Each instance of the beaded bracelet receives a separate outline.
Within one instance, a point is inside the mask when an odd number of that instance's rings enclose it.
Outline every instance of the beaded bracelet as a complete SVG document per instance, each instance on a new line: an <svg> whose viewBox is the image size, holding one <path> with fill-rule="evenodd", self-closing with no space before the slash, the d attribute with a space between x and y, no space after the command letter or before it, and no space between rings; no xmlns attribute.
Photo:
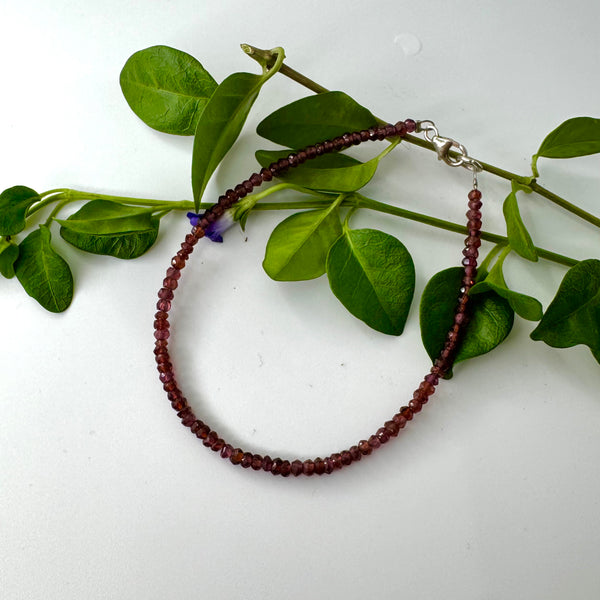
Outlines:
<svg viewBox="0 0 600 600"><path fill-rule="evenodd" d="M394 437L420 412L435 390L440 378L451 368L467 321L468 293L475 281L481 224L481 193L477 188L476 172L482 167L475 160L469 157L464 147L451 139L439 136L433 122L408 119L393 125L389 124L346 134L305 148L273 163L226 192L198 220L171 261L158 296L154 325L155 353L160 380L171 404L183 424L209 448L233 464L285 477L289 476L330 474L367 456ZM168 348L170 333L169 313L181 273L197 242L222 215L255 188L286 171L320 155L335 152L363 142L404 136L415 131L424 131L426 136L435 146L439 158L453 166L464 166L473 171L473 188L468 195L467 229L469 233L465 241L462 264L464 271L453 322L441 351L430 370L413 393L412 399L387 421L372 435L347 449L334 453L327 457L303 460L275 458L247 452L226 442L209 425L197 418L177 383ZM450 155L450 148L458 148L458 154Z"/></svg>

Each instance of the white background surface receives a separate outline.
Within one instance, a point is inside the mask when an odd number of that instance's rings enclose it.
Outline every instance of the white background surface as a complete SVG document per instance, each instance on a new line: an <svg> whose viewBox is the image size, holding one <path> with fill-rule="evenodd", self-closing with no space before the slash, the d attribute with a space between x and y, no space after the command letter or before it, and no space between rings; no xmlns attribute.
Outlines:
<svg viewBox="0 0 600 600"><path fill-rule="evenodd" d="M430 405L400 437L369 459L330 477L285 479L232 467L208 451L179 424L162 391L153 362L152 324L156 289L188 226L182 215L164 219L158 244L145 256L132 262L86 255L65 244L54 230L55 246L69 259L76 281L75 301L64 315L47 314L13 281L0 281L2 348L0 367L0 597L10 599L164 599L438 598L468 600L595 598L600 593L599 540L600 369L585 347L560 352L527 338L534 325L519 319L502 349L458 367L453 381L442 383ZM342 89L383 118L430 118L482 160L523 174L544 135L570 116L600 116L597 31L600 9L596 1L476 2L254 2L3 0L1 8L0 188L21 184L39 190L66 187L133 196L178 199L191 198L189 174L192 140L152 132L131 113L117 85L121 67L133 51L163 43L194 54L219 82L232 71L258 69L238 48L242 41L262 47L285 46L289 64L331 89ZM175 353L182 383L196 411L234 444L269 455L325 456L370 434L407 401L429 363L420 342L416 300L404 336L395 339L374 333L345 313L328 291L326 280L280 285L266 278L260 266L267 236L282 214L251 216L246 234L232 228L222 245L203 243L187 269L174 311ZM386 163L367 190L370 197L463 222L469 173L445 168L429 152L403 145ZM537 244L577 258L598 257L598 232L538 197L522 197L521 209ZM353 223L379 227L403 239L417 266L417 299L431 274L459 263L463 238L390 218L364 214ZM278 75L264 89L238 145L209 187L213 197L254 170L255 124L275 108L309 92ZM542 183L598 215L598 156L566 162L541 160ZM537 296L547 307L565 271L562 267L510 259L506 269L512 287ZM509 184L483 175L486 229L502 233L501 204Z"/></svg>

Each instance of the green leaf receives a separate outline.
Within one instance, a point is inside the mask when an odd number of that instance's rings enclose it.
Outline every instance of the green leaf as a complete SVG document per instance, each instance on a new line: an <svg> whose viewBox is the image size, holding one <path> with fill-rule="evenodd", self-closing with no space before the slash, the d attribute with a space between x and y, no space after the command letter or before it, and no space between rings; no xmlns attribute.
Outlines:
<svg viewBox="0 0 600 600"><path fill-rule="evenodd" d="M470 291L471 296L486 292L493 291L507 300L512 309L520 316L525 319L533 321L539 321L542 317L543 309L541 303L533 297L510 290L505 281L502 269L503 263L511 248L509 246L498 259L483 281L476 283Z"/></svg>
<svg viewBox="0 0 600 600"><path fill-rule="evenodd" d="M325 273L327 254L330 248L343 232L339 217L338 203L334 202L331 206L325 209L313 210L294 214L282 221L273 231L268 241L263 266L264 270L272 279L280 281L297 281L317 278Z"/></svg>
<svg viewBox="0 0 600 600"><path fill-rule="evenodd" d="M19 256L15 264L15 272L18 279L28 294L40 303L42 307L51 312L62 312L70 305L73 294L73 278L68 264L52 247L50 230L42 224L39 229L32 232L22 241L19 247Z"/></svg>
<svg viewBox="0 0 600 600"><path fill-rule="evenodd" d="M3 191L0 195L0 235L15 235L24 229L26 225L26 214L30 206L41 199L38 193L30 188L23 186L14 186Z"/></svg>
<svg viewBox="0 0 600 600"><path fill-rule="evenodd" d="M507 231L507 235L511 248L522 257L535 263L538 259L538 255L530 235L525 226L522 220L519 209L516 196L516 192L514 189L506 198L503 205L503 210Z"/></svg>
<svg viewBox="0 0 600 600"><path fill-rule="evenodd" d="M422 341L427 352L433 362L440 354L448 332L453 325L458 296L464 274L462 267L453 267L435 274L426 285L420 304L420 324ZM499 345L509 334L513 325L514 313L507 301L492 291L471 297L469 303L470 320L465 329L454 363L460 362L487 353Z"/></svg>
<svg viewBox="0 0 600 600"><path fill-rule="evenodd" d="M158 45L136 52L127 60L120 74L120 83L122 91L130 107L139 118L152 128L162 132L181 135L192 135L203 110L217 86L213 78L195 58L186 53L167 46Z"/></svg>
<svg viewBox="0 0 600 600"><path fill-rule="evenodd" d="M207 104L198 122L195 133L192 161L192 185L196 213L198 212L201 198L211 176L218 165L229 150L239 135L253 104L257 97L262 86L281 66L284 56L283 50L278 48L278 61L272 68L261 75L245 73L235 73L226 78L217 88Z"/></svg>
<svg viewBox="0 0 600 600"><path fill-rule="evenodd" d="M154 243L157 237L159 228L159 219L152 216L151 209L129 206L106 200L94 200L87 203L67 219L63 220L56 219L61 225L60 234L67 242L82 250L92 253L112 256L124 259L136 258L147 251Z"/></svg>
<svg viewBox="0 0 600 600"><path fill-rule="evenodd" d="M600 119L588 117L575 117L564 122L546 136L537 152L532 159L532 168L534 175L538 177L537 166L538 157L555 158L570 158L600 153Z"/></svg>
<svg viewBox="0 0 600 600"><path fill-rule="evenodd" d="M257 133L261 136L276 143L292 148L300 148L353 131L368 129L381 122L372 113L343 92L333 91L309 96L296 101L281 108L267 116L257 127Z"/></svg>
<svg viewBox="0 0 600 600"><path fill-rule="evenodd" d="M555 297L547 309L537 327L529 336L534 340L540 340L553 347L562 348L583 344L589 346L596 360L600 363L600 261L595 259L588 259L578 263L567 272L560 285Z"/></svg>
<svg viewBox="0 0 600 600"><path fill-rule="evenodd" d="M6 278L11 278L15 276L14 265L19 255L19 250L17 245L12 240L8 240L4 238L0 238L0 274Z"/></svg>
<svg viewBox="0 0 600 600"><path fill-rule="evenodd" d="M364 163L343 154L333 154L321 156L283 173L277 176L286 181L311 189L324 191L343 192L349 192L358 190L369 182L375 174L379 160L378 156ZM271 163L280 158L288 156L294 150L276 151L260 150L256 152L256 157L261 166L268 167Z"/></svg>
<svg viewBox="0 0 600 600"><path fill-rule="evenodd" d="M332 246L327 257L326 268L330 286L335 296L339 299L349 312L375 330L392 335L400 335L403 331L414 292L415 280L414 264L409 253L402 243L392 236L381 231L370 229L348 230Z"/></svg>

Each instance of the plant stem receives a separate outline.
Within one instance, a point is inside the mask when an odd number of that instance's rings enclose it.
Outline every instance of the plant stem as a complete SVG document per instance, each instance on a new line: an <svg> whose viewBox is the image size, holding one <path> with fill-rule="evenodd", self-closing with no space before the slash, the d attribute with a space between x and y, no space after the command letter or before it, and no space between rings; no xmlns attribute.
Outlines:
<svg viewBox="0 0 600 600"><path fill-rule="evenodd" d="M325 93L330 91L283 63L279 70L280 73L299 83L305 87L316 93ZM262 61L270 68L275 64L277 55L271 51L257 48L248 44L241 44L241 48L247 55L256 60Z"/></svg>
<svg viewBox="0 0 600 600"><path fill-rule="evenodd" d="M457 233L468 235L468 230L466 226L393 206L370 199L363 196L355 192L354 196L360 208L368 208L376 211L401 217L410 220L422 223ZM553 262L570 267L575 265L578 261L569 257L541 248L535 248L540 257ZM504 236L484 231L481 231L481 239L497 244L508 245L508 239Z"/></svg>
<svg viewBox="0 0 600 600"><path fill-rule="evenodd" d="M515 181L531 189L543 197L558 205L565 210L600 228L600 219L541 186L535 180L527 176L522 176L500 168L475 158L483 170L509 181ZM283 63L278 71L315 93L325 93L329 90ZM256 60L260 59L270 64L275 62L277 55L270 51L259 49L247 44L242 44L242 48L248 55ZM432 151L437 151L432 143L412 135L408 135L403 139L407 142ZM450 155L456 157L458 153L451 151Z"/></svg>

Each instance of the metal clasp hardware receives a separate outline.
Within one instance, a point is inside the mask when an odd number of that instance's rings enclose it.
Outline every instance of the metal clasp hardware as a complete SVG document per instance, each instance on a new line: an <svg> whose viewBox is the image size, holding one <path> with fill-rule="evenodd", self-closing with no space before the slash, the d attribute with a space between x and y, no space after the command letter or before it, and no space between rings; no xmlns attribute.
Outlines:
<svg viewBox="0 0 600 600"><path fill-rule="evenodd" d="M473 158L469 156L467 150L462 144L451 138L440 136L436 126L431 120L425 120L421 121L417 121L416 132L423 132L425 136L433 145L438 155L438 160L442 160L450 166L457 167L462 166L472 171L474 175L483 170L481 164ZM454 153L450 154L451 149L455 149Z"/></svg>

